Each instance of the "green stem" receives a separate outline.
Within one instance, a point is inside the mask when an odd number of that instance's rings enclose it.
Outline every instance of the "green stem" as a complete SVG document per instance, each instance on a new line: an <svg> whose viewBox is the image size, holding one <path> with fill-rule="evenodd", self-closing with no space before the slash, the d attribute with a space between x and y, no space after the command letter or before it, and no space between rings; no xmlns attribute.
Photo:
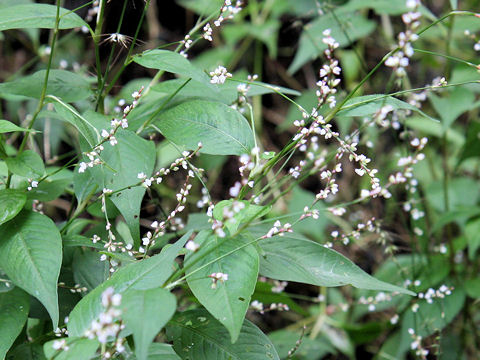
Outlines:
<svg viewBox="0 0 480 360"><path fill-rule="evenodd" d="M104 96L103 92L109 73L110 68L110 64L113 58L114 53L116 48L116 42L113 43L113 44L107 61L105 73L101 82L99 85L96 108L98 109L99 106L104 103ZM118 34L120 33L128 0L124 0L124 2L119 22L118 23L116 33Z"/></svg>
<svg viewBox="0 0 480 360"><path fill-rule="evenodd" d="M106 0L100 0L99 11L97 15L97 20L94 34L93 38L95 50L96 65L97 77L97 82L99 87L103 81L102 75L100 53L100 46L99 48L100 43L101 35L103 24L104 16L104 12L106 4ZM98 96L99 102L96 107L103 114L104 112L104 107L103 98L101 98L101 94L99 91Z"/></svg>
<svg viewBox="0 0 480 360"><path fill-rule="evenodd" d="M47 66L43 85L39 101L37 108L28 125L26 130L30 130L32 129L36 119L38 116L44 105L47 89L48 81L54 55L56 41L58 34L59 30L60 12L60 0L57 0L57 8L54 29L50 47L51 49ZM29 137L30 131L26 131L18 150L17 156L20 156L24 150ZM9 170L6 185L9 189L11 181L12 174Z"/></svg>

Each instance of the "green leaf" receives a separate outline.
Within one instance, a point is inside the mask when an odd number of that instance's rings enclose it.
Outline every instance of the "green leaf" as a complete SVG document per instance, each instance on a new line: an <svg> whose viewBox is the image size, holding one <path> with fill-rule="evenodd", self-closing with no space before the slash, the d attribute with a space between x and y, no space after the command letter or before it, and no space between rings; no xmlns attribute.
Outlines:
<svg viewBox="0 0 480 360"><path fill-rule="evenodd" d="M109 275L109 265L107 261L100 261L100 253L93 251L88 251L77 250L74 255L72 263L73 276L76 284L86 287L90 291L91 291L105 281ZM91 244L93 244L91 240L89 240ZM99 246L103 249L102 245Z"/></svg>
<svg viewBox="0 0 480 360"><path fill-rule="evenodd" d="M42 159L37 153L32 150L24 150L19 156L15 157L10 157L5 160L9 170L14 174L25 177L35 179L41 177L45 172L45 167Z"/></svg>
<svg viewBox="0 0 480 360"><path fill-rule="evenodd" d="M321 359L330 354L335 354L336 350L324 336L318 336L314 339L310 339L308 336L304 336L298 349L295 353L295 358L302 360L317 359ZM269 337L275 346L279 354L282 359L288 359L289 351L296 346L296 342L301 338L301 333L288 330L280 330L269 333Z"/></svg>
<svg viewBox="0 0 480 360"><path fill-rule="evenodd" d="M467 132L466 130L467 137L458 160L458 165L464 160L468 158L475 157L480 157L480 122L476 121L472 121L469 125Z"/></svg>
<svg viewBox="0 0 480 360"><path fill-rule="evenodd" d="M210 84L210 79L207 74L193 65L183 56L174 52L166 50L155 49L146 51L133 57L133 61L145 67L150 68L167 71L168 72L177 74L205 83Z"/></svg>
<svg viewBox="0 0 480 360"><path fill-rule="evenodd" d="M115 173L105 167L101 168L97 166L97 182L103 189L105 187L114 191L134 185L139 182L137 175L142 172L149 176L153 172L155 161L155 147L153 142L145 140L131 131L119 129L115 135L119 143L113 147L108 144L105 145L105 149L101 155L102 159L115 171ZM133 239L138 243L140 238L139 219L140 209L143 197L147 189L142 186L136 186L113 194L110 198L123 216L130 230Z"/></svg>
<svg viewBox="0 0 480 360"><path fill-rule="evenodd" d="M98 131L86 118L81 115L71 106L65 103L60 99L56 98L58 97L51 96L52 99L56 101L55 105L55 109L58 114L62 116L62 119L68 122L74 126L82 135L87 141L91 148L92 148L99 143L101 139L100 135Z"/></svg>
<svg viewBox="0 0 480 360"><path fill-rule="evenodd" d="M230 334L232 343L237 340L254 290L258 275L259 263L257 251L253 245L248 245L242 248L238 249L248 241L242 237L221 239L215 236L209 231L203 231L194 239L201 246L199 251L186 257L185 264L188 285L195 296L206 309L219 321L226 327ZM218 281L216 288L212 288L212 280L209 276L213 273L223 273L228 275L228 281Z"/></svg>
<svg viewBox="0 0 480 360"><path fill-rule="evenodd" d="M264 276L279 280L300 282L320 286L340 286L350 284L357 288L386 291L396 291L404 294L415 295L410 291L376 279L368 274L348 259L339 253L322 245L303 238L289 235L282 237L276 236L262 240L259 244L263 252L260 257L260 274Z"/></svg>
<svg viewBox="0 0 480 360"><path fill-rule="evenodd" d="M87 98L92 94L89 83L81 76L72 72L61 70L50 70L47 88L46 95L52 95L61 99L65 102L72 102L82 100ZM33 74L17 79L13 81L0 84L0 96L7 95L19 95L27 97L39 99L41 95L45 77L45 70L41 70Z"/></svg>
<svg viewBox="0 0 480 360"><path fill-rule="evenodd" d="M12 345L17 337L20 333L27 319L30 305L30 296L26 293L18 288L15 288L10 291L1 293L0 294L0 359L4 359L6 353Z"/></svg>
<svg viewBox="0 0 480 360"><path fill-rule="evenodd" d="M45 360L44 352L42 346L36 343L24 343L9 351L6 360Z"/></svg>
<svg viewBox="0 0 480 360"><path fill-rule="evenodd" d="M358 14L348 13L342 14L340 19L332 15L332 13L328 13L319 17L319 18L304 26L304 29L300 38L300 43L294 59L288 70L290 73L294 73L300 69L305 63L318 57L326 48L326 44L323 43L323 31L327 29L331 29L331 34L340 45L341 48L349 45L356 40L365 37L375 29L376 23L363 17Z"/></svg>
<svg viewBox="0 0 480 360"><path fill-rule="evenodd" d="M39 28L53 29L55 26L57 7L53 5L43 4L25 4L2 8L0 15L0 31L12 29ZM60 8L59 14L61 18L59 24L59 29L67 29L85 26L88 26L78 15L71 11L63 8Z"/></svg>
<svg viewBox="0 0 480 360"><path fill-rule="evenodd" d="M135 344L135 354L139 360L146 360L148 357L149 346L160 331L175 313L176 307L176 297L168 291L162 288L155 288L157 289L143 290L131 289L123 294L121 303L122 309L122 318L125 322L127 330L132 331Z"/></svg>
<svg viewBox="0 0 480 360"><path fill-rule="evenodd" d="M180 359L173 349L173 348L170 344L160 343L152 343L149 348L148 356L148 360L180 360Z"/></svg>
<svg viewBox="0 0 480 360"><path fill-rule="evenodd" d="M200 15L209 15L214 12L217 12L222 6L224 0L179 0L178 2L184 7L189 9Z"/></svg>
<svg viewBox="0 0 480 360"><path fill-rule="evenodd" d="M219 87L222 91L220 91L208 84L194 80L189 81L185 86L185 79L173 79L171 80L163 81L160 83L153 86L152 90L162 96L167 97L176 91L183 85L184 85L175 97L175 100L190 98L200 98L215 101L220 101L228 105L234 102L238 96L238 92L236 88L237 84L233 84L236 86L224 86L231 84L227 83Z"/></svg>
<svg viewBox="0 0 480 360"><path fill-rule="evenodd" d="M59 231L51 219L46 216L36 212L23 211L7 223L0 226L0 233L2 237L0 244L0 266L13 282L36 298L44 305L51 317L54 330L58 325L59 313L57 291L57 285L62 259L62 243Z"/></svg>
<svg viewBox="0 0 480 360"><path fill-rule="evenodd" d="M455 87L452 91L445 93L449 95L445 97L440 97L431 92L429 94L430 101L442 120L444 130L448 129L461 114L471 109L473 106L475 98L474 94L468 89L461 87Z"/></svg>
<svg viewBox="0 0 480 360"><path fill-rule="evenodd" d="M100 344L96 339L92 339L73 337L67 337L69 338L64 338L68 347L68 350L60 349L62 350L55 350L53 347L53 343L59 340L52 340L44 344L44 352L47 359L64 360L89 360L93 358Z"/></svg>
<svg viewBox="0 0 480 360"><path fill-rule="evenodd" d="M10 220L16 216L20 212L24 205L27 199L26 194L22 191L14 189L2 189L0 192L0 225Z"/></svg>
<svg viewBox="0 0 480 360"><path fill-rule="evenodd" d="M16 132L23 131L33 131L28 129L20 127L9 121L5 120L0 120L0 133Z"/></svg>
<svg viewBox="0 0 480 360"><path fill-rule="evenodd" d="M480 217L470 221L466 225L465 230L465 234L467 238L468 246L468 252L470 260L474 261L476 252L480 247Z"/></svg>
<svg viewBox="0 0 480 360"><path fill-rule="evenodd" d="M416 107L408 103L391 96L374 94L372 95L368 95L356 97L348 101L337 114L339 116L354 117L365 117L379 112L383 106L389 105L395 110L409 110L417 112L429 119L436 121L439 121L426 114Z"/></svg>
<svg viewBox="0 0 480 360"><path fill-rule="evenodd" d="M66 179L56 180L51 181L46 179L40 182L36 188L32 188L32 190L27 192L27 199L34 199L46 202L51 201L58 198L59 196L63 194L70 183L70 180Z"/></svg>
<svg viewBox="0 0 480 360"><path fill-rule="evenodd" d="M103 243L94 243L91 239L81 235L72 234L74 235L68 234L70 235L66 235L63 239L63 245L66 247L88 247L95 248L100 250L104 250L105 249Z"/></svg>
<svg viewBox="0 0 480 360"><path fill-rule="evenodd" d="M237 341L233 344L231 344L229 335L224 331L224 327L205 310L191 310L175 315L173 319L167 325L167 336L173 343L174 348L177 353L182 359L209 360L215 359L216 360L278 360L280 359L273 345L266 335L256 326L248 320L244 321Z"/></svg>
<svg viewBox="0 0 480 360"><path fill-rule="evenodd" d="M134 262L122 267L113 274L112 277L96 288L81 300L73 310L69 317L68 329L70 336L83 336L84 332L90 327L92 321L96 319L102 310L101 299L101 293L110 286L114 288L116 293L123 293L129 289L146 290L162 286L174 270L173 263L180 251L192 232L188 232L173 245L167 245L160 254L151 257L144 260Z"/></svg>
<svg viewBox="0 0 480 360"><path fill-rule="evenodd" d="M243 206L243 208L234 214L233 218L231 218L225 222L227 228L233 235L237 230L240 224L255 220L255 218L259 219L265 215L271 210L271 206L262 206L250 204L248 201L242 200L223 200L216 204L213 211L213 215L215 219L222 221L224 220L224 210L227 206L231 208L234 203L235 203L234 207Z"/></svg>
<svg viewBox="0 0 480 360"><path fill-rule="evenodd" d="M200 141L202 144L201 152L209 154L224 155L234 155L249 154L254 145L253 133L246 120L240 113L226 105L221 103L201 100L193 100L174 107L160 114L158 119L155 124L166 138L178 145L186 146L191 149L196 149Z"/></svg>
<svg viewBox="0 0 480 360"><path fill-rule="evenodd" d="M465 292L461 287L455 286L450 295L446 295L444 299L434 298L430 305L426 300L419 300L418 305L419 305L418 312L413 312L410 308L404 313L401 328L402 338L402 342L406 342L410 344L412 340L411 336L408 332L408 328L413 328L416 334L421 336L426 337L438 331L440 331L450 323L457 315L463 307L466 297Z"/></svg>

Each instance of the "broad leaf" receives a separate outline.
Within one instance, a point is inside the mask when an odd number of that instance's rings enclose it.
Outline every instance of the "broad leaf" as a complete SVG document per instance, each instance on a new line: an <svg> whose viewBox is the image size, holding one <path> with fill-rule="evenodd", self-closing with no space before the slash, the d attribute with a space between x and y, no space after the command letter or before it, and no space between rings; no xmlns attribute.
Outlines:
<svg viewBox="0 0 480 360"><path fill-rule="evenodd" d="M9 121L5 120L0 120L0 133L16 132L23 131L33 131L28 129L20 127Z"/></svg>
<svg viewBox="0 0 480 360"><path fill-rule="evenodd" d="M59 340L52 340L44 344L44 352L47 359L51 360L89 360L93 358L100 344L97 339L77 338L73 337L65 338L68 349L55 350L53 347L54 342Z"/></svg>
<svg viewBox="0 0 480 360"><path fill-rule="evenodd" d="M466 298L464 290L460 287L455 286L450 295L446 295L444 299L434 298L431 304L424 300L419 300L417 304L419 305L417 312L408 309L403 316L401 328L402 339L399 347L407 346L412 342L412 338L408 331L409 328L413 328L416 334L423 337L427 337L432 334L440 331L450 323L455 318L462 308Z"/></svg>
<svg viewBox="0 0 480 360"><path fill-rule="evenodd" d="M332 13L328 13L319 17L319 18L304 26L304 29L300 38L300 43L294 59L288 70L290 73L294 73L300 69L305 63L314 59L322 53L326 48L326 44L323 43L323 31L327 29L331 29L331 34L342 47L350 45L354 41L368 35L374 30L376 26L375 22L368 20L359 14L347 13L342 15L340 19L332 15Z"/></svg>
<svg viewBox="0 0 480 360"><path fill-rule="evenodd" d="M170 344L162 343L152 343L149 348L148 356L148 360L180 360L180 359L173 349L173 348Z"/></svg>
<svg viewBox="0 0 480 360"><path fill-rule="evenodd" d="M178 314L171 320L167 326L167 336L173 343L174 349L181 358L185 360L189 359L202 360L266 360L279 360L279 357L273 345L266 335L256 326L248 320L244 321L237 341L232 345L230 339L223 326L216 320L206 310L193 310Z"/></svg>
<svg viewBox="0 0 480 360"><path fill-rule="evenodd" d="M100 256L99 252L86 250L84 251L79 249L75 252L72 264L73 276L76 284L86 287L90 291L91 291L106 280L109 275L109 265L107 261L100 261ZM90 246L95 245L91 240L87 239ZM103 245L99 244L102 249L103 249Z"/></svg>
<svg viewBox="0 0 480 360"><path fill-rule="evenodd" d="M160 114L155 124L165 137L178 145L182 145L192 149L196 149L200 141L202 144L201 152L209 154L224 155L234 155L249 154L254 145L253 133L247 121L240 113L226 105L221 103L201 100L193 100L174 107Z"/></svg>
<svg viewBox="0 0 480 360"><path fill-rule="evenodd" d="M149 176L153 172L155 161L155 147L153 142L145 140L134 133L126 130L118 130L116 136L118 144L113 147L108 144L105 145L105 149L102 153L101 158L116 172L113 172L105 167L96 169L98 184L114 191L134 185L139 182L137 175L142 172ZM141 203L146 190L144 186L136 186L113 194L110 198L121 213L125 219L134 240L138 242L140 237L139 218Z"/></svg>
<svg viewBox="0 0 480 360"><path fill-rule="evenodd" d="M414 111L419 113L425 117L436 121L418 108L408 103L391 96L373 94L375 95L367 95L353 98L348 101L336 115L341 116L351 117L349 116L364 117L373 115L380 111L382 107L388 105L394 110L401 110L399 109Z"/></svg>
<svg viewBox="0 0 480 360"><path fill-rule="evenodd" d="M138 360L146 360L149 356L149 346L160 331L175 313L176 307L176 298L168 291L162 288L155 288L157 289L143 290L132 289L123 293L121 305L123 310L122 314L122 318L125 322L127 330L132 331L135 344L135 352Z"/></svg>
<svg viewBox="0 0 480 360"><path fill-rule="evenodd" d="M226 207L239 206L244 206L237 212L235 212L234 216L225 222L225 225L232 235L236 232L240 224L243 223L258 219L265 215L271 210L271 206L262 206L250 204L250 202L243 200L233 201L235 200L223 200L216 204L213 213L214 218L223 222L224 218L224 212Z"/></svg>
<svg viewBox="0 0 480 360"><path fill-rule="evenodd" d="M13 343L21 331L27 319L30 305L30 296L19 288L14 288L13 290L0 293L0 359L4 359L6 353Z"/></svg>
<svg viewBox="0 0 480 360"><path fill-rule="evenodd" d="M145 67L150 68L167 71L168 72L178 74L196 80L200 82L210 84L210 79L207 74L190 63L191 62L178 53L166 50L155 49L146 51L133 57L133 61Z"/></svg>
<svg viewBox="0 0 480 360"><path fill-rule="evenodd" d="M91 322L96 319L102 310L101 299L102 292L109 287L113 287L116 293L123 293L129 289L146 290L161 287L174 271L173 262L187 240L190 236L192 232L188 232L173 245L169 245L159 254L146 259L129 264L116 271L111 278L96 288L81 300L70 314L70 319L68 325L69 334L72 336L83 336L86 330L91 326Z"/></svg>
<svg viewBox="0 0 480 360"><path fill-rule="evenodd" d="M469 125L467 132L466 131L467 136L466 141L462 149L461 154L458 160L458 165L463 161L468 158L475 157L480 157L480 143L479 139L480 131L480 122L476 121L472 121Z"/></svg>
<svg viewBox="0 0 480 360"><path fill-rule="evenodd" d="M436 95L432 92L429 93L429 98L434 108L442 120L444 130L448 129L461 114L473 108L475 97L471 91L462 87L455 87L455 89L446 93L449 96L441 97Z"/></svg>
<svg viewBox="0 0 480 360"><path fill-rule="evenodd" d="M41 28L54 29L57 11L57 6L46 4L24 4L3 8L0 14L0 31L12 29ZM88 26L78 15L71 11L63 8L60 8L59 14L61 18L59 24L59 29L65 29Z"/></svg>
<svg viewBox="0 0 480 360"><path fill-rule="evenodd" d="M187 282L194 295L207 310L226 327L230 334L232 343L236 341L239 335L246 312L249 306L251 297L254 291L258 275L259 263L257 251L253 245L248 245L240 249L237 249L247 242L244 238L218 238L209 231L204 231L198 235L195 240L201 247L199 251L187 257L185 262ZM212 288L212 280L209 276L213 273L223 273L228 275L228 281L218 281L216 288Z"/></svg>
<svg viewBox="0 0 480 360"><path fill-rule="evenodd" d="M50 315L55 329L58 324L59 312L57 294L57 285L62 259L62 243L59 231L51 219L46 216L36 212L23 211L12 220L0 226L0 233L2 237L0 244L0 266L12 281L16 285L22 288L40 301L45 307Z"/></svg>
<svg viewBox="0 0 480 360"><path fill-rule="evenodd" d="M467 238L468 246L468 252L470 260L474 261L476 252L480 247L480 217L475 219L468 222L465 228L465 234Z"/></svg>
<svg viewBox="0 0 480 360"><path fill-rule="evenodd" d="M16 216L20 212L23 207L25 203L27 198L25 192L19 190L13 189L2 189L0 192L0 225L10 220Z"/></svg>
<svg viewBox="0 0 480 360"><path fill-rule="evenodd" d="M415 295L410 291L376 279L368 274L348 259L339 253L307 239L290 235L282 237L277 236L265 239L259 242L262 252L260 258L260 274L264 276L279 280L292 281L330 287L350 284L357 288L386 291L394 291L406 294Z"/></svg>
<svg viewBox="0 0 480 360"><path fill-rule="evenodd" d="M62 194L63 194L65 190L71 182L69 179L63 179L50 181L50 179L46 179L41 181L36 188L32 188L32 190L27 192L27 198L32 200L35 199L41 201L48 202L46 201L51 201L58 198Z"/></svg>
<svg viewBox="0 0 480 360"><path fill-rule="evenodd" d="M83 77L75 73L63 70L51 70L49 75L46 95L52 95L61 99L65 102L72 102L85 99L91 95L90 85ZM32 98L40 98L45 78L45 70L41 70L33 74L17 79L13 81L0 84L0 96L5 95L19 95Z"/></svg>
<svg viewBox="0 0 480 360"><path fill-rule="evenodd" d="M24 150L19 156L15 157L10 157L5 160L9 170L14 174L25 177L34 179L40 177L45 174L45 169L43 161L41 157L35 152L31 150Z"/></svg>

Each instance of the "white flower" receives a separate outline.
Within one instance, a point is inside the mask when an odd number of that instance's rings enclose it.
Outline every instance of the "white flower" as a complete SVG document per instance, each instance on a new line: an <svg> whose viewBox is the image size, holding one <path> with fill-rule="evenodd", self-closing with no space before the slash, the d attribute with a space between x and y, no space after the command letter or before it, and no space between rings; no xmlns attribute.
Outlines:
<svg viewBox="0 0 480 360"><path fill-rule="evenodd" d="M232 75L232 74L228 72L226 68L222 66L218 66L213 72L210 72L210 76L212 77L210 81L213 84L221 84L225 83L226 79L233 76Z"/></svg>

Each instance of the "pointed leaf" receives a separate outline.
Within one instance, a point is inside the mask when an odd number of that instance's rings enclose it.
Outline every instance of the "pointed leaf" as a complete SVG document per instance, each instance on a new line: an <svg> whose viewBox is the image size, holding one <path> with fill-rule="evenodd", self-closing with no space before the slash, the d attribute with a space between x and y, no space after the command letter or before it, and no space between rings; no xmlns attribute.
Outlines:
<svg viewBox="0 0 480 360"><path fill-rule="evenodd" d="M68 347L68 349L55 350L53 347L54 342L59 340L54 340L44 343L44 353L48 360L89 360L93 358L100 344L97 339L77 338L73 337L69 337L65 339Z"/></svg>
<svg viewBox="0 0 480 360"><path fill-rule="evenodd" d="M180 359L173 349L172 345L164 343L152 343L150 347L149 348L148 356L148 360L180 360Z"/></svg>
<svg viewBox="0 0 480 360"><path fill-rule="evenodd" d="M31 150L24 150L19 156L15 157L10 157L5 160L8 168L11 172L17 175L33 179L41 177L45 172L45 167L42 158L35 152Z"/></svg>
<svg viewBox="0 0 480 360"><path fill-rule="evenodd" d="M174 271L173 262L192 232L188 232L180 239L175 244L166 246L161 253L152 257L126 265L115 272L112 277L96 288L81 300L74 308L69 317L68 329L70 336L83 336L85 332L90 326L92 321L96 319L102 310L101 299L102 292L109 287L113 287L116 293L122 293L130 289L144 290L161 287Z"/></svg>
<svg viewBox="0 0 480 360"><path fill-rule="evenodd" d="M14 342L17 337L20 333L27 319L30 305L30 296L19 288L14 288L13 290L0 293L0 359L4 359L6 353Z"/></svg>
<svg viewBox="0 0 480 360"><path fill-rule="evenodd" d="M176 298L168 291L162 288L155 288L157 289L143 290L131 289L125 292L122 298L121 304L122 308L122 318L125 322L127 330L132 331L135 344L135 352L138 360L147 360L148 354L149 346L160 331L175 313L176 307Z"/></svg>
<svg viewBox="0 0 480 360"><path fill-rule="evenodd" d="M224 327L205 310L193 310L178 314L171 320L167 326L167 336L173 343L174 348L177 353L182 359L209 360L215 359L216 360L279 360L279 357L273 345L266 335L256 326L248 320L244 321L237 341L233 344L231 344L229 335L224 331Z"/></svg>
<svg viewBox="0 0 480 360"><path fill-rule="evenodd" d="M380 281L369 275L348 259L339 253L307 239L290 235L282 237L276 236L262 240L258 243L263 251L260 257L260 274L264 276L279 280L306 283L314 285L331 287L351 284L355 287L365 289L387 291L396 291L405 294L415 295L411 291Z"/></svg>
<svg viewBox="0 0 480 360"><path fill-rule="evenodd" d="M368 95L356 97L348 101L337 114L339 116L343 116L352 117L350 116L363 117L372 115L380 111L382 107L388 105L394 110L403 109L417 112L423 116L434 121L439 121L426 114L418 108L408 103L391 96L378 94L374 94L372 95Z"/></svg>
<svg viewBox="0 0 480 360"><path fill-rule="evenodd" d="M326 48L326 44L323 43L323 31L327 29L331 29L331 34L342 47L350 45L354 41L364 37L371 33L376 28L376 23L363 17L358 14L352 13L343 13L340 19L332 15L332 13L328 13L321 16L315 20L304 26L304 29L300 38L299 46L294 59L288 70L290 73L294 73L300 69L304 64L318 57Z"/></svg>
<svg viewBox="0 0 480 360"><path fill-rule="evenodd" d="M46 216L36 212L24 211L11 220L0 226L0 233L2 237L0 241L0 266L3 270L14 283L38 299L46 308L53 322L53 328L57 328L59 315L57 292L57 285L62 259L62 243L59 231L51 219Z"/></svg>
<svg viewBox="0 0 480 360"><path fill-rule="evenodd" d="M102 153L102 159L117 172L114 173L108 169L104 169L105 174L104 176L105 182L103 186L115 191L133 185L139 182L137 175L142 172L149 176L153 172L155 161L155 147L153 142L145 140L130 131L124 130L118 130L116 136L118 144L113 147L106 145L105 149ZM134 240L138 242L140 237L139 218L141 203L146 190L144 186L137 186L114 194L110 198L121 213L125 219Z"/></svg>
<svg viewBox="0 0 480 360"><path fill-rule="evenodd" d="M165 50L156 49L146 51L133 57L133 61L145 67L150 68L167 71L168 72L178 74L198 81L203 83L207 83L211 88L215 88L210 85L210 78L206 73L192 65L188 59L176 52Z"/></svg>
<svg viewBox="0 0 480 360"><path fill-rule="evenodd" d="M10 220L16 216L20 212L23 207L25 203L27 198L25 192L19 190L13 189L2 189L0 192L0 225Z"/></svg>
<svg viewBox="0 0 480 360"><path fill-rule="evenodd" d="M253 134L251 129L246 119L237 111L222 103L202 100L193 100L176 106L160 114L158 119L155 124L164 136L171 141L179 145L185 146L191 149L196 149L200 141L203 146L201 150L203 153L221 155L234 155L249 154L254 145Z"/></svg>
<svg viewBox="0 0 480 360"><path fill-rule="evenodd" d="M63 70L50 70L46 94L56 96L66 102L72 102L85 99L91 95L90 85L83 77L75 73ZM45 70L41 70L33 74L17 79L13 81L0 84L0 96L8 94L13 95L19 95L39 99L42 92L45 76Z"/></svg>
<svg viewBox="0 0 480 360"><path fill-rule="evenodd" d="M201 250L187 257L185 261L187 280L189 286L195 296L208 311L227 328L231 336L232 343L237 340L254 290L258 275L259 261L257 252L252 244L237 250L247 240L243 238L227 239L218 238L209 231L204 231L197 236L195 240L201 246ZM216 288L212 288L212 280L209 276L213 273L223 273L228 275L228 281L218 281Z"/></svg>
<svg viewBox="0 0 480 360"><path fill-rule="evenodd" d="M48 28L53 29L55 26L57 7L53 5L45 4L24 4L2 8L0 15L0 31L12 29L39 28ZM71 11L60 7L60 16L59 29L66 29L85 26L87 25L78 15Z"/></svg>
<svg viewBox="0 0 480 360"><path fill-rule="evenodd" d="M5 120L0 120L0 133L16 132L21 131L34 131L24 128L20 127L9 121Z"/></svg>

